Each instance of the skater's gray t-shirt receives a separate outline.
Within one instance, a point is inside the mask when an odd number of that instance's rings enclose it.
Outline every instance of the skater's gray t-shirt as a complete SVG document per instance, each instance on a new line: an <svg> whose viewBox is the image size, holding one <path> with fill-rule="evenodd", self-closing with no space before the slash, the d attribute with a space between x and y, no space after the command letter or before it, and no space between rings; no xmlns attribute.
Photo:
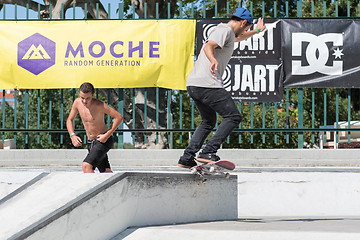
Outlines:
<svg viewBox="0 0 360 240"><path fill-rule="evenodd" d="M216 72L216 77L210 73L210 62L205 53L203 49L206 43L204 43L200 53L194 67L188 77L187 80L186 86L193 86L209 88L222 88L224 87L222 79L222 76L231 57L233 53L234 47L235 35L232 27L228 24L221 23L217 25L209 35L208 39L205 41L212 41L216 43L220 47L214 48L214 55L219 64Z"/></svg>

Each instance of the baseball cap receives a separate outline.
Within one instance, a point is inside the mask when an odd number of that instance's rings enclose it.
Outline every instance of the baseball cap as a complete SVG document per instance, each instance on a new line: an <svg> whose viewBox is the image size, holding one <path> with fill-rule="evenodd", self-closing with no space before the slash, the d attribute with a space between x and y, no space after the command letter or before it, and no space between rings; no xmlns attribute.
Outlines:
<svg viewBox="0 0 360 240"><path fill-rule="evenodd" d="M227 16L232 17L234 16L242 19L245 20L251 24L253 24L253 19L251 14L247 9L243 8L236 8L236 9L235 13L231 14L224 14Z"/></svg>

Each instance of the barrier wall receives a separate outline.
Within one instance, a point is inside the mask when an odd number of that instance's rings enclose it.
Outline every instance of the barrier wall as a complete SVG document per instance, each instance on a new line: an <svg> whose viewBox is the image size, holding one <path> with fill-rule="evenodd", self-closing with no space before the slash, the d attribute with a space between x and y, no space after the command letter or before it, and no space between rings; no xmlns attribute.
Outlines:
<svg viewBox="0 0 360 240"><path fill-rule="evenodd" d="M197 222L201 221L232 220L237 219L237 181L236 176L226 179L222 177L208 177L208 184L203 184L197 176L190 174L131 173L105 174L57 173L50 173L49 175L12 199L0 205L0 222L2 226L1 239L87 239L108 239L116 235L130 226L141 226ZM100 178L97 186L87 191L82 192L89 182L93 182ZM10 217L11 221L3 216L8 216L12 212L20 213ZM20 207L25 205L28 210ZM73 185L68 181L75 181ZM33 199L36 192L37 197Z"/></svg>
<svg viewBox="0 0 360 240"><path fill-rule="evenodd" d="M220 149L217 154L223 159L233 161L237 167L314 167L319 166L342 167L360 167L359 149L293 149ZM27 166L31 167L54 166L80 166L87 153L85 149L62 150L49 149L45 150L8 150L0 151L0 167L16 167ZM109 151L109 160L112 166L177 166L177 162L179 158L183 153L183 149L169 149L163 150L147 149L123 150L113 149Z"/></svg>

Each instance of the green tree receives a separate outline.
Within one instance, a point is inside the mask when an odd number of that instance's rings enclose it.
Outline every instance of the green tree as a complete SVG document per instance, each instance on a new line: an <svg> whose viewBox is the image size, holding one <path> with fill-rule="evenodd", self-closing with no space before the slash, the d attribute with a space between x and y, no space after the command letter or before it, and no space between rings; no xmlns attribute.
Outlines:
<svg viewBox="0 0 360 240"><path fill-rule="evenodd" d="M17 91L18 95L16 97L17 101L16 108L16 122L15 119L15 109L8 106L6 109L6 129L25 129L27 124L27 129L66 129L66 119L72 105L73 97L73 89L55 90L46 89L48 90L23 90ZM44 132L37 133L29 132L13 133L9 132L5 134L6 138L15 138L17 148L72 148L67 132L61 133L53 133L44 131ZM79 117L75 121L75 127L78 128L83 128ZM63 117L61 120L61 114Z"/></svg>

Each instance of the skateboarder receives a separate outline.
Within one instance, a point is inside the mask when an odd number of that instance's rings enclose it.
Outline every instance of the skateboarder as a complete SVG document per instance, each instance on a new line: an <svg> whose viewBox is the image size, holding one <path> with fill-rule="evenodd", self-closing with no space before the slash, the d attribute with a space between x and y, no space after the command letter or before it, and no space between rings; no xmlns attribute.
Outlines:
<svg viewBox="0 0 360 240"><path fill-rule="evenodd" d="M77 115L79 113L86 131L88 142L88 154L82 164L83 173L93 173L96 167L101 172L112 172L108 159L107 152L111 149L113 142L112 134L118 127L123 119L121 114L100 100L94 98L95 89L91 83L85 82L79 87L79 98L75 99L71 111L67 120L67 127L72 143L75 147L79 147L82 145L82 141L80 137L78 137L74 131L73 121ZM110 129L107 129L104 119L104 114L111 116L114 120Z"/></svg>
<svg viewBox="0 0 360 240"><path fill-rule="evenodd" d="M243 8L237 8L235 13L227 15L232 18L227 24L221 23L213 29L203 46L194 67L188 77L186 86L189 94L194 101L201 116L202 122L197 128L192 137L188 146L185 150L177 164L181 167L190 168L197 165L195 161L195 155L199 151L205 140L216 124L216 112L223 116L223 120L215 133L210 139L205 147L198 156L197 160L201 162L209 162L221 160L216 154L222 143L239 124L242 118L230 94L224 88L222 77L224 71L232 55L234 47L234 42L244 40L264 30L265 28L263 19L259 18L256 29L248 31L253 23L253 19L251 13L247 10Z"/></svg>

